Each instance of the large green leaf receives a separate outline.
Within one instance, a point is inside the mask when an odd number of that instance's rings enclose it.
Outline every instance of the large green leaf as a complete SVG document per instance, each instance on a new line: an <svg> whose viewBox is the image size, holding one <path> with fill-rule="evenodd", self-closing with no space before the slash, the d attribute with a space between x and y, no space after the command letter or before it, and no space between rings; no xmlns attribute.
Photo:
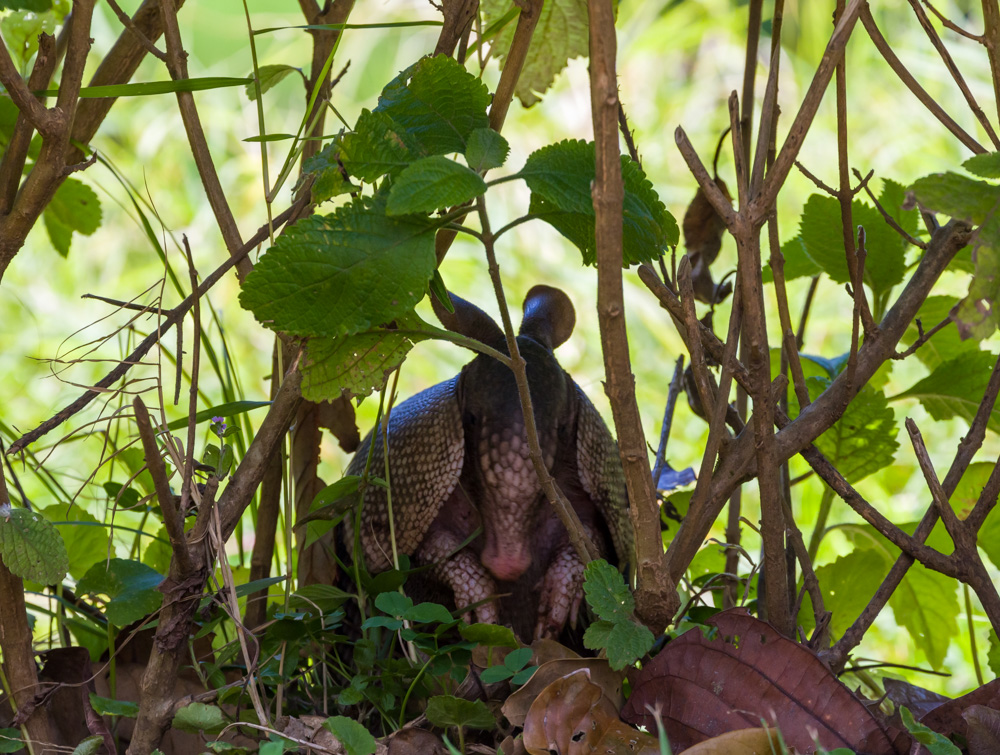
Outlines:
<svg viewBox="0 0 1000 755"><path fill-rule="evenodd" d="M339 141L340 157L348 173L364 181L371 182L388 173L398 173L419 155L419 147L405 129L386 112L374 112L363 110L352 133L344 135ZM325 147L324 151L338 148L338 142ZM306 166L308 170L315 170L315 163L311 160Z"/></svg>
<svg viewBox="0 0 1000 755"><path fill-rule="evenodd" d="M993 152L991 153L976 155L966 160L963 164L964 167L975 175L985 178L1000 178L1000 152Z"/></svg>
<svg viewBox="0 0 1000 755"><path fill-rule="evenodd" d="M426 213L464 203L486 192L486 183L479 175L469 168L443 156L438 155L417 160L404 169L393 182L389 194L385 213L390 216L418 213Z"/></svg>
<svg viewBox="0 0 1000 755"><path fill-rule="evenodd" d="M102 209L95 191L79 180L70 177L65 180L56 192L43 214L43 220L51 241L59 254L64 257L68 256L73 231L86 235L91 235L99 228L102 218Z"/></svg>
<svg viewBox="0 0 1000 755"><path fill-rule="evenodd" d="M272 64L268 65L260 66L257 71L257 75L260 85L260 94L262 94L277 84L290 74L294 72L302 73L298 68L285 64ZM246 84L246 94L249 100L253 101L257 99L258 94L257 89L257 82L254 81L253 72L251 72L250 78L250 83Z"/></svg>
<svg viewBox="0 0 1000 755"><path fill-rule="evenodd" d="M371 755L376 752L376 743L374 738L362 724L344 716L334 716L326 719L323 726L335 736L348 755Z"/></svg>
<svg viewBox="0 0 1000 755"><path fill-rule="evenodd" d="M117 558L95 564L78 583L79 594L106 595L109 599L105 611L108 620L117 626L124 627L157 610L162 603L163 595L156 589L164 579L161 574L140 562Z"/></svg>
<svg viewBox="0 0 1000 755"><path fill-rule="evenodd" d="M833 562L816 568L816 575L822 590L825 608L832 613L830 628L833 636L837 638L841 637L863 610L882 582L886 568L886 560L884 555L869 549L857 549L846 555L839 557Z"/></svg>
<svg viewBox="0 0 1000 755"><path fill-rule="evenodd" d="M419 156L441 155L456 152L464 153L469 135L476 129L488 126L487 108L492 100L485 84L453 59L444 55L422 59L405 70L383 89L375 111L387 115L402 128L417 147Z"/></svg>
<svg viewBox="0 0 1000 755"><path fill-rule="evenodd" d="M839 201L829 196L814 194L807 201L800 220L800 236L807 256L836 282L845 283L850 281L844 245ZM878 299L902 280L905 268L904 251L905 243L901 236L889 226L875 208L855 199L852 203L852 218L855 226L863 226L866 233L866 256L864 279Z"/></svg>
<svg viewBox="0 0 1000 755"><path fill-rule="evenodd" d="M312 401L334 400L341 395L356 397L366 396L382 386L385 374L398 366L412 347L413 341L410 336L386 329L375 330L333 339L312 340L308 345L302 367L303 378L302 391L304 397Z"/></svg>
<svg viewBox="0 0 1000 755"><path fill-rule="evenodd" d="M469 167L476 171L486 170L502 166L506 160L510 149L506 140L502 135L490 128L481 128L473 131L469 134L465 154Z"/></svg>
<svg viewBox="0 0 1000 755"><path fill-rule="evenodd" d="M595 219L591 189L595 174L595 154L593 142L568 140L539 149L531 154L518 175L525 180L532 192L530 211L548 222L580 249L585 264L591 265L596 262ZM657 259L669 245L678 243L679 233L675 219L667 211L639 165L626 156L621 157L625 193L623 205L623 262L625 266Z"/></svg>
<svg viewBox="0 0 1000 755"><path fill-rule="evenodd" d="M275 242L245 281L239 301L269 328L301 336L332 337L357 333L392 320L411 310L424 294L436 265L433 222L420 216L387 217L382 204L359 198L328 216L314 216L299 222Z"/></svg>
<svg viewBox="0 0 1000 755"><path fill-rule="evenodd" d="M891 399L912 398L917 399L935 420L944 420L960 417L971 423L982 399L993 367L996 360L996 355L979 351L964 351L954 358L939 365L930 375ZM994 406L988 422L988 428L1000 434L1000 406Z"/></svg>
<svg viewBox="0 0 1000 755"><path fill-rule="evenodd" d="M841 418L815 441L816 447L825 454L850 483L854 483L892 463L899 444L896 440L897 428L893 411L888 405L884 394L866 385L849 404Z"/></svg>
<svg viewBox="0 0 1000 755"><path fill-rule="evenodd" d="M93 516L78 506L69 507L63 504L56 503L36 510L46 519L56 525L66 548L70 575L78 581L96 563L107 558L109 536L108 530Z"/></svg>
<svg viewBox="0 0 1000 755"><path fill-rule="evenodd" d="M586 0L549 0L543 6L536 25L524 65L514 92L526 108L539 101L539 95L547 90L570 59L588 54L588 13ZM481 4L485 21L489 25L505 17L515 7L513 0L483 0ZM496 35L492 50L501 62L501 69L505 63L517 22L511 21Z"/></svg>
<svg viewBox="0 0 1000 755"><path fill-rule="evenodd" d="M951 640L958 632L957 617L960 611L956 580L928 569L917 562L910 568L889 602L897 622L907 630L917 647L925 653L931 666L936 670L942 668Z"/></svg>
<svg viewBox="0 0 1000 755"><path fill-rule="evenodd" d="M66 547L56 528L39 514L24 508L12 508L0 506L0 561L17 577L47 585L59 584L67 573L69 565Z"/></svg>
<svg viewBox="0 0 1000 755"><path fill-rule="evenodd" d="M950 323L936 333L915 352L918 359L929 368L933 369L965 352L978 350L977 342L969 339L963 341L954 323ZM930 296L922 304L916 318L906 330L901 340L904 345L910 346L918 339L919 335L916 325L916 319L920 320L925 333L949 316L950 312L959 302L958 298L946 296Z"/></svg>
<svg viewBox="0 0 1000 755"><path fill-rule="evenodd" d="M932 174L913 183L912 190L919 202L927 209L971 222L980 226L973 241L972 258L976 266L968 294L960 304L958 318L965 335L980 339L990 336L1000 323L1000 308L995 304L1000 298L1000 186L954 173ZM990 156L984 155L981 163L972 162L972 168L985 173L990 173Z"/></svg>

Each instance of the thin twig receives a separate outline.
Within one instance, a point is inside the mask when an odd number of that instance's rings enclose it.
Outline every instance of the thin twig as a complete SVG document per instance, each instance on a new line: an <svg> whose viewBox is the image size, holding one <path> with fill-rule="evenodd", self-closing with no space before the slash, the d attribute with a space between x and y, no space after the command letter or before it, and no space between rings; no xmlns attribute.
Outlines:
<svg viewBox="0 0 1000 755"><path fill-rule="evenodd" d="M133 365L137 364L162 337L183 318L193 305L196 298L204 295L232 268L268 237L269 228L265 224L238 251L204 279L196 291L167 313L161 326L147 337L121 362L91 388L55 415L16 440L8 450L7 454L15 454L80 411L124 376ZM297 214L301 209L309 204L308 197L303 197L274 219L274 227L279 227Z"/></svg>
<svg viewBox="0 0 1000 755"><path fill-rule="evenodd" d="M107 0L109 5L119 20L126 29L133 34L141 46L149 53L161 61L166 62L167 58L166 54L157 48L153 43L136 25L128 14L123 11L115 0Z"/></svg>
<svg viewBox="0 0 1000 755"><path fill-rule="evenodd" d="M985 153L986 149L947 114L944 110L916 80L895 54L879 30L866 3L861 13L861 20L874 44L890 67L904 84L931 113L960 141L973 152L977 154Z"/></svg>
<svg viewBox="0 0 1000 755"><path fill-rule="evenodd" d="M885 209L871 190L867 181L863 180L859 170L853 169L854 176L860 180L859 185L866 193L882 216L886 223L904 238L909 243L922 249L926 249L926 243L914 237L901 227L894 217Z"/></svg>
<svg viewBox="0 0 1000 755"><path fill-rule="evenodd" d="M925 4L931 11L942 23L945 27L969 39L980 43L984 43L984 39L982 35L977 35L969 32L960 27L942 14L931 4L929 0L924 0Z"/></svg>

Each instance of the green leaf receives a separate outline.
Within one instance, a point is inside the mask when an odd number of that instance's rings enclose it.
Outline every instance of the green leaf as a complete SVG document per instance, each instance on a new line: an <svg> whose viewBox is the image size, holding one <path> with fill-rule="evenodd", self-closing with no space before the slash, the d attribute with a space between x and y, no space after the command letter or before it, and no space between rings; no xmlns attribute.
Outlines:
<svg viewBox="0 0 1000 755"><path fill-rule="evenodd" d="M1000 178L1000 152L993 152L991 153L976 155L966 160L963 165L968 171L978 176L985 178Z"/></svg>
<svg viewBox="0 0 1000 755"><path fill-rule="evenodd" d="M615 625L612 621L599 620L590 624L585 631L583 639L584 646L593 650L600 650L605 649L608 645L611 633Z"/></svg>
<svg viewBox="0 0 1000 755"><path fill-rule="evenodd" d="M618 569L602 559L597 559L587 564L584 571L584 590L588 604L601 619L613 621L628 618L634 609L634 599Z"/></svg>
<svg viewBox="0 0 1000 755"><path fill-rule="evenodd" d="M0 10L12 10L16 11L21 10L37 13L41 13L50 10L52 6L52 0L0 0Z"/></svg>
<svg viewBox="0 0 1000 755"><path fill-rule="evenodd" d="M95 712L99 715L117 716L134 718L138 716L139 710L139 706L137 702L108 698L99 696L93 693L89 693L89 700Z"/></svg>
<svg viewBox="0 0 1000 755"><path fill-rule="evenodd" d="M504 660L503 665L512 672L517 672L523 669L530 661L534 652L529 646L524 648L519 648L508 653Z"/></svg>
<svg viewBox="0 0 1000 755"><path fill-rule="evenodd" d="M124 627L157 610L162 603L163 595L156 589L164 579L161 574L140 562L117 558L113 558L106 562L102 560L89 569L77 586L79 594L106 595L110 598L105 610L108 620L117 626Z"/></svg>
<svg viewBox="0 0 1000 755"><path fill-rule="evenodd" d="M215 417L229 418L260 408L270 406L271 401L255 401L245 400L223 403L197 412L195 416L195 423L200 424ZM188 418L186 417L168 423L167 429L174 431L188 427Z"/></svg>
<svg viewBox="0 0 1000 755"><path fill-rule="evenodd" d="M253 80L249 78L219 77L197 77L172 81L146 82L81 87L79 94L80 99L97 98L114 98L136 96L147 96L183 92L191 92L249 85ZM59 89L48 89L40 93L50 97L58 97Z"/></svg>
<svg viewBox="0 0 1000 755"><path fill-rule="evenodd" d="M496 725L496 721L493 715L484 703L479 700L470 701L449 695L439 695L431 697L428 701L425 714L430 722L437 726L445 727L450 726L459 726L480 729L493 729Z"/></svg>
<svg viewBox="0 0 1000 755"><path fill-rule="evenodd" d="M92 235L100 226L102 218L102 209L97 195L89 186L70 176L62 183L43 213L43 219L53 245L61 256L66 257L69 251L71 237L73 231L86 235Z"/></svg>
<svg viewBox="0 0 1000 755"><path fill-rule="evenodd" d="M965 519L971 512L982 492L995 467L993 462L977 462L972 464L965 470L950 499L951 505L960 519ZM980 535L980 546L985 550L993 543L987 543L982 529ZM1000 549L1000 541L995 546Z"/></svg>
<svg viewBox="0 0 1000 755"><path fill-rule="evenodd" d="M260 93L262 94L270 89L290 74L294 72L300 72L298 68L284 64L272 64L258 67L257 72L260 85ZM245 88L246 94L249 100L254 101L257 99L257 86L254 80L253 71L249 77L250 81Z"/></svg>
<svg viewBox="0 0 1000 755"><path fill-rule="evenodd" d="M25 745L20 730L15 728L0 728L0 753L14 753L24 751Z"/></svg>
<svg viewBox="0 0 1000 755"><path fill-rule="evenodd" d="M82 740L73 750L72 755L96 755L101 752L106 752L106 746L103 736L99 735L93 735Z"/></svg>
<svg viewBox="0 0 1000 755"><path fill-rule="evenodd" d="M1000 307L995 306L1000 297L1000 186L953 173L930 175L918 180L912 188L918 200L929 209L971 222L980 226L974 239L972 254L975 270L967 295L959 306L958 319L965 337L972 336L978 340L991 335L1000 323Z"/></svg>
<svg viewBox="0 0 1000 755"><path fill-rule="evenodd" d="M192 733L206 732L213 734L219 733L228 723L224 714L218 706L195 702L182 707L175 715L172 724L173 728Z"/></svg>
<svg viewBox="0 0 1000 755"><path fill-rule="evenodd" d="M416 156L441 155L465 151L467 139L473 130L488 127L487 111L491 98L486 85L449 56L439 55L422 59L402 72L382 90L375 112L385 114L403 129L416 148Z"/></svg>
<svg viewBox="0 0 1000 755"><path fill-rule="evenodd" d="M372 331L328 340L312 340L307 346L301 368L303 377L302 392L305 398L312 401L334 400L342 395L361 397L368 395L382 386L386 374L400 365L414 344L414 339L409 335L386 329L377 329Z"/></svg>
<svg viewBox="0 0 1000 755"><path fill-rule="evenodd" d="M414 606L411 599L395 591L382 592L376 597L375 602L376 607L384 613L391 616L401 617Z"/></svg>
<svg viewBox="0 0 1000 755"><path fill-rule="evenodd" d="M902 280L905 269L905 241L885 221L875 208L855 199L852 203L852 219L855 226L851 233L856 235L856 227L860 225L865 229L867 254L863 279L871 288L877 299ZM845 253L839 201L832 197L816 194L808 198L800 220L800 235L807 256L837 283L846 283L850 280Z"/></svg>
<svg viewBox="0 0 1000 755"><path fill-rule="evenodd" d="M539 101L538 95L548 90L557 75L567 64L569 59L587 55L589 48L587 3L583 0L550 0L542 7L515 91L523 106L528 107ZM482 7L485 23L489 25L504 17L515 5L511 0L483 0ZM502 68L506 63L516 24L508 22L497 36L492 47L493 52L500 60Z"/></svg>
<svg viewBox="0 0 1000 755"><path fill-rule="evenodd" d="M995 677L1000 676L1000 639L996 634L995 630L991 629L989 635L988 641L989 647L987 655L987 662L990 669L994 674Z"/></svg>
<svg viewBox="0 0 1000 755"><path fill-rule="evenodd" d="M518 175L525 180L532 192L530 212L539 215L580 249L585 264L591 265L596 262L594 215L591 186L595 176L594 143L568 140L534 151ZM625 155L621 159L625 192L623 208L623 266L651 261L660 257L668 245L678 243L679 233L676 222L667 211L640 167Z"/></svg>
<svg viewBox="0 0 1000 755"><path fill-rule="evenodd" d="M479 172L502 166L506 160L510 150L507 140L499 133L490 128L480 128L472 131L469 135L465 152L467 163L472 170Z"/></svg>
<svg viewBox="0 0 1000 755"><path fill-rule="evenodd" d="M67 573L69 565L66 547L56 528L39 514L24 508L7 509L5 515L0 507L0 559L15 576L46 585L59 584Z"/></svg>
<svg viewBox="0 0 1000 755"><path fill-rule="evenodd" d="M460 634L464 639L486 647L505 647L516 648L518 644L511 628L495 625L478 623L460 627Z"/></svg>
<svg viewBox="0 0 1000 755"><path fill-rule="evenodd" d="M911 188L920 204L930 210L968 221L977 225L981 224L992 214L996 212L1000 201L1000 187L951 172L934 174L917 180Z"/></svg>
<svg viewBox="0 0 1000 755"><path fill-rule="evenodd" d="M887 568L885 555L870 549L857 549L846 555L839 557L833 562L816 568L816 576L822 589L825 608L832 613L830 628L835 639L841 637L863 610L880 585Z"/></svg>
<svg viewBox="0 0 1000 755"><path fill-rule="evenodd" d="M333 611L340 607L346 601L354 596L335 586L316 583L302 586L291 595L289 601L290 610L315 611L317 607L325 614Z"/></svg>
<svg viewBox="0 0 1000 755"><path fill-rule="evenodd" d="M801 277L809 277L818 275L823 271L806 252L801 236L795 236L780 247L784 261L784 276L786 281ZM769 265L763 268L763 282L773 282L773 274Z"/></svg>
<svg viewBox="0 0 1000 755"><path fill-rule="evenodd" d="M434 246L434 224L428 219L415 216L388 218L379 204L359 198L327 216L314 216L301 221L277 239L246 280L240 294L240 303L269 328L301 336L333 337L358 333L408 313L424 295L436 265Z"/></svg>
<svg viewBox="0 0 1000 755"><path fill-rule="evenodd" d="M483 683L492 684L512 678L514 674L511 670L502 665L489 667L483 670L479 676Z"/></svg>
<svg viewBox="0 0 1000 755"><path fill-rule="evenodd" d="M387 173L396 174L418 157L419 147L401 125L397 123L386 113L363 109L353 132L345 135L339 140L339 155L345 170L351 175L371 183ZM333 143L323 150L333 149L337 143ZM315 165L311 161L307 166Z"/></svg>
<svg viewBox="0 0 1000 755"><path fill-rule="evenodd" d="M334 716L326 719L323 726L334 735L345 749L347 755L372 755L376 750L376 743L374 738L368 730L358 722L343 716Z"/></svg>
<svg viewBox="0 0 1000 755"><path fill-rule="evenodd" d="M899 711L904 725L916 741L924 745L932 755L962 755L962 751L943 735L916 721L907 707L900 707Z"/></svg>
<svg viewBox="0 0 1000 755"><path fill-rule="evenodd" d="M900 227L912 236L917 235L919 224L919 213L916 208L904 209L907 197L907 188L903 185L890 179L883 179L882 188L878 201L884 210L898 223Z"/></svg>
<svg viewBox="0 0 1000 755"><path fill-rule="evenodd" d="M105 560L109 538L108 530L93 516L79 506L69 507L63 504L56 503L42 508L36 508L37 512L56 526L65 546L68 560L69 574L78 581L95 563Z"/></svg>
<svg viewBox="0 0 1000 755"><path fill-rule="evenodd" d="M963 341L953 323L949 323L918 348L915 354L919 360L929 368L934 369L942 363L955 358L964 352L979 350L975 341L968 339ZM930 296L923 302L915 320L920 319L922 327L925 333L945 319L959 303L958 298L947 296ZM907 346L911 345L920 337L915 321L909 325L902 338L902 343Z"/></svg>
<svg viewBox="0 0 1000 755"><path fill-rule="evenodd" d="M403 619L419 623L440 623L447 624L455 621L450 612L442 605L430 602L425 602L413 606L405 611L402 615Z"/></svg>
<svg viewBox="0 0 1000 755"><path fill-rule="evenodd" d="M850 482L854 483L892 463L899 445L896 440L897 430L893 410L889 407L885 395L866 385L849 404L841 418L815 441L816 447L823 452Z"/></svg>
<svg viewBox="0 0 1000 755"><path fill-rule="evenodd" d="M906 576L892 596L889 603L897 623L905 628L917 647L924 652L931 666L936 670L941 669L951 641L958 631L957 619L960 609L956 583L954 579L928 569L916 562L909 569ZM887 562L882 574L892 565Z"/></svg>
<svg viewBox="0 0 1000 755"><path fill-rule="evenodd" d="M389 193L386 211L389 216L424 213L464 203L486 192L486 182L474 171L445 157L437 155L418 160L403 170L393 183Z"/></svg>
<svg viewBox="0 0 1000 755"><path fill-rule="evenodd" d="M912 398L917 399L934 419L943 420L960 417L971 423L982 399L997 356L987 352L967 351L937 367L931 374L903 392L889 399ZM1000 432L1000 405L993 407L987 426L994 432Z"/></svg>
<svg viewBox="0 0 1000 755"><path fill-rule="evenodd" d="M620 670L635 663L649 652L655 642L655 638L651 631L646 627L632 620L615 622L608 636L606 648L609 664L613 670Z"/></svg>

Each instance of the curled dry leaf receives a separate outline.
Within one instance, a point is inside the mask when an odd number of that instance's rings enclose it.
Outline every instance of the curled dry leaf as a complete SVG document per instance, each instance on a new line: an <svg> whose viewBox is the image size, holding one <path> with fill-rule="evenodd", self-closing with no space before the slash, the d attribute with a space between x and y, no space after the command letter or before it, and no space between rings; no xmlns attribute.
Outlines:
<svg viewBox="0 0 1000 755"><path fill-rule="evenodd" d="M530 755L593 755L597 753L612 755L659 755L660 749L656 738L627 726L618 718L617 709L604 695L600 687L592 682L586 668L552 682L534 701L525 720L523 740L526 749Z"/></svg>
<svg viewBox="0 0 1000 755"><path fill-rule="evenodd" d="M781 751L779 733L774 729L757 728L734 731L712 738L684 751L689 755L771 755Z"/></svg>
<svg viewBox="0 0 1000 755"><path fill-rule="evenodd" d="M502 707L502 712L509 722L515 726L524 727L527 715L534 702L553 682L586 669L590 683L598 688L613 710L619 711L624 701L622 686L624 671L613 671L606 659L592 658L567 658L542 663L525 685L509 696Z"/></svg>
<svg viewBox="0 0 1000 755"><path fill-rule="evenodd" d="M731 284L725 283L718 292L709 267L720 252L725 224L700 187L686 210L682 225L685 247L692 266L691 274L696 299L709 304L724 300L732 290ZM715 184L730 201L731 196L725 183L721 178L716 177Z"/></svg>
<svg viewBox="0 0 1000 755"><path fill-rule="evenodd" d="M918 720L943 703L948 702L950 698L901 680L886 678L883 682L887 697L896 705L908 708Z"/></svg>
<svg viewBox="0 0 1000 755"><path fill-rule="evenodd" d="M817 743L828 750L843 747L876 755L907 752L909 738L901 732L887 730L849 689L840 682L813 652L778 633L771 625L753 618L742 609L729 609L707 621L718 630L709 640L697 628L670 642L638 675L634 691L621 714L626 721L653 730L655 721L650 711L658 708L675 753L722 733L761 726L761 721L780 730L787 744L802 753L815 753Z"/></svg>
<svg viewBox="0 0 1000 755"><path fill-rule="evenodd" d="M1000 679L996 679L964 695L942 704L920 718L920 722L933 730L951 738L955 735L962 738L967 738L967 721L963 716L964 711L973 706L982 706L993 709L1000 710Z"/></svg>
<svg viewBox="0 0 1000 755"><path fill-rule="evenodd" d="M973 705L963 711L962 715L967 725L967 736L968 748L970 755L990 755L1000 752L1000 711L980 705Z"/></svg>

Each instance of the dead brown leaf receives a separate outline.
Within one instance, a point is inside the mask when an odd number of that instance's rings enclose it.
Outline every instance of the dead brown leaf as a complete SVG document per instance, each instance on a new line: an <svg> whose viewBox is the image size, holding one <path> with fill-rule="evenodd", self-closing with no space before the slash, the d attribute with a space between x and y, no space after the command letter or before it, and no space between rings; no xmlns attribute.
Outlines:
<svg viewBox="0 0 1000 755"><path fill-rule="evenodd" d="M936 731L949 737L956 735L967 739L967 723L963 716L963 712L973 706L983 706L987 708L1000 709L1000 679L996 679L962 696L951 700L937 707L919 719L921 723Z"/></svg>
<svg viewBox="0 0 1000 755"><path fill-rule="evenodd" d="M603 694L601 687L591 682L588 670L582 669L552 683L539 694L532 705L525 720L523 738L524 746L530 755L593 755L597 753L612 755L659 755L660 750L657 739L625 725L618 717L617 710Z"/></svg>
<svg viewBox="0 0 1000 755"><path fill-rule="evenodd" d="M775 729L756 728L733 731L707 740L686 750L687 755L771 755L780 751L780 737Z"/></svg>
<svg viewBox="0 0 1000 755"><path fill-rule="evenodd" d="M763 722L780 730L787 744L804 753L815 752L817 743L828 750L843 747L878 755L907 751L909 738L894 731L890 733L849 689L808 649L778 633L771 625L753 618L744 609L732 609L716 615L707 622L718 630L711 640L695 629L672 641L639 674L635 688L621 715L631 724L642 724L652 731L656 723L651 711L661 709L663 722L675 753L725 732L761 726Z"/></svg>
<svg viewBox="0 0 1000 755"><path fill-rule="evenodd" d="M529 710L535 699L553 682L585 668L588 672L591 683L597 686L615 711L620 710L624 701L622 690L624 672L612 671L606 659L590 658L567 658L542 663L526 684L507 698L501 709L508 721L515 726L523 727Z"/></svg>
<svg viewBox="0 0 1000 755"><path fill-rule="evenodd" d="M963 711L963 717L967 725L967 741L970 755L991 755L1000 752L1000 711L980 705L973 705Z"/></svg>

